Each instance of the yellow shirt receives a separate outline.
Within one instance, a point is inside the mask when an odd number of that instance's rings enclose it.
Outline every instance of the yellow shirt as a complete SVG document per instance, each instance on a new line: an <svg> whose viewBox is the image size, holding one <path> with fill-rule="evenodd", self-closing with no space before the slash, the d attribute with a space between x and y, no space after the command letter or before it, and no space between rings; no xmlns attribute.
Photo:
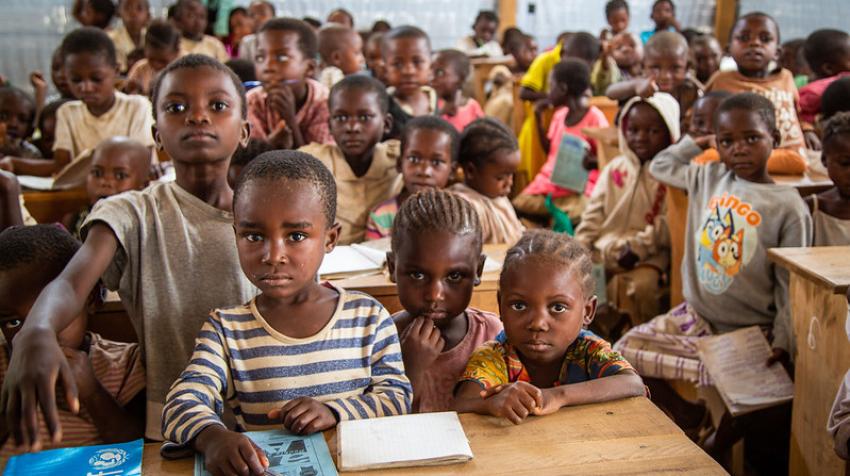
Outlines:
<svg viewBox="0 0 850 476"><path fill-rule="evenodd" d="M529 101L523 101L522 105L526 110L525 119L518 138L521 155L521 159L518 171L523 173L526 181L531 182L545 162L547 157L546 153L543 149L538 137L536 121L534 114L534 104ZM554 48L537 56L522 79L520 85L538 92L546 92L548 88L548 77L550 72L556 64L560 62L562 46L559 44Z"/></svg>
<svg viewBox="0 0 850 476"><path fill-rule="evenodd" d="M183 37L180 44L181 50L186 54L199 54L212 57L223 63L229 60L230 58L222 42L213 36L208 35L204 35L203 39L199 41L194 41Z"/></svg>
<svg viewBox="0 0 850 476"><path fill-rule="evenodd" d="M299 149L319 159L333 173L337 187L337 220L342 226L339 244L358 243L364 241L367 218L370 210L377 204L399 193L401 189L400 175L397 169L397 160L400 153L400 143L396 140L375 144L371 166L361 178L356 176L347 162L340 148L334 144L324 144L312 143Z"/></svg>

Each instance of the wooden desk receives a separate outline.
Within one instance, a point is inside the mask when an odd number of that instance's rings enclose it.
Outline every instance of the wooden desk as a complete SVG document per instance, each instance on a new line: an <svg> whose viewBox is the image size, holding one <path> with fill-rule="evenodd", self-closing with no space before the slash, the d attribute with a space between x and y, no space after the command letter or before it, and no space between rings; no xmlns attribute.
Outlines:
<svg viewBox="0 0 850 476"><path fill-rule="evenodd" d="M26 208L38 223L45 223L60 222L66 213L76 212L88 205L89 201L85 188L56 191L24 191L23 196Z"/></svg>
<svg viewBox="0 0 850 476"><path fill-rule="evenodd" d="M772 175L772 177L777 184L789 185L793 186L797 189L801 196L806 196L822 192L832 187L833 183L828 176L817 172L807 172L803 175Z"/></svg>
<svg viewBox="0 0 850 476"><path fill-rule="evenodd" d="M616 101L605 96L593 96L590 101L590 105L599 108L605 115L610 125L614 127L616 116L619 110L619 103Z"/></svg>
<svg viewBox="0 0 850 476"><path fill-rule="evenodd" d="M845 331L845 321L848 309L845 293L850 283L850 246L842 247L782 248L769 250L770 259L790 272L789 298L794 329L796 336L795 388L792 415L792 428L789 473L793 475L834 475L845 474L845 462L838 458L833 451L833 441L826 429L829 412L843 376L850 366L850 343Z"/></svg>
<svg viewBox="0 0 850 476"><path fill-rule="evenodd" d="M398 295L396 284L391 281L386 273L373 275L332 281L345 289L360 291L375 297L391 314L402 310ZM497 298L499 271L484 273L480 284L475 288L469 306L498 314L498 302ZM484 245L484 253L491 258L501 263L509 245Z"/></svg>
<svg viewBox="0 0 850 476"><path fill-rule="evenodd" d="M380 475L438 474L443 475L486 475L531 474L538 476L554 474L673 474L716 475L727 474L718 464L686 437L682 431L645 397L639 397L620 401L566 408L555 414L544 417L534 417L517 426L495 418L463 413L460 418L475 458L466 464L360 472L347 472L342 474L371 476ZM159 455L159 445L145 445L143 475L191 475L193 468L193 458L164 462ZM332 454L336 458L335 430L324 433Z"/></svg>

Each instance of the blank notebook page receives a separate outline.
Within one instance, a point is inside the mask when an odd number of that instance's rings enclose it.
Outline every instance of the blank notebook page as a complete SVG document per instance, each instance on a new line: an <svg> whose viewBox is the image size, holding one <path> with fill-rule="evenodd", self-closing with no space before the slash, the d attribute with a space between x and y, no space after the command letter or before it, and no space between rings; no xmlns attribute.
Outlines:
<svg viewBox="0 0 850 476"><path fill-rule="evenodd" d="M456 412L440 412L347 421L341 422L338 426L338 434L340 457L340 470L347 470L456 463L466 461L473 457L469 444L459 420Z"/></svg>

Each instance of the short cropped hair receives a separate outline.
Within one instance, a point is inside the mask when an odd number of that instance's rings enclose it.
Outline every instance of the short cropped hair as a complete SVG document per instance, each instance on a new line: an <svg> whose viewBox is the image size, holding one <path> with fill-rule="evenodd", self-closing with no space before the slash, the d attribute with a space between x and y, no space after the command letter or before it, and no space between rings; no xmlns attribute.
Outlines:
<svg viewBox="0 0 850 476"><path fill-rule="evenodd" d="M417 27L409 25L403 25L394 28L385 33L383 37L384 45L385 45L391 41L399 39L424 39L428 45L429 51L431 48L429 36L421 29Z"/></svg>
<svg viewBox="0 0 850 476"><path fill-rule="evenodd" d="M180 49L180 43L181 35L178 29L173 26L170 22L161 19L157 19L150 22L145 33L145 45L158 49L163 49L168 48L176 51Z"/></svg>
<svg viewBox="0 0 850 476"><path fill-rule="evenodd" d="M629 8L628 3L624 0L609 0L605 6L605 12L606 18L610 17L613 13L619 10L624 9L628 14Z"/></svg>
<svg viewBox="0 0 850 476"><path fill-rule="evenodd" d="M39 283L45 285L57 277L62 271L80 247L81 243L65 230L55 225L49 224L40 224L32 226L17 226L8 228L0 232L0 247L3 251L0 255L0 271L11 271L26 267L28 273L35 274Z"/></svg>
<svg viewBox="0 0 850 476"><path fill-rule="evenodd" d="M459 156L459 161L462 166L470 163L480 167L495 153L502 150L513 151L518 150L518 144L514 133L498 120L486 117L478 119L467 125L460 137Z"/></svg>
<svg viewBox="0 0 850 476"><path fill-rule="evenodd" d="M71 101L71 99L65 98L60 98L50 102L43 108L38 116L38 121L37 126L40 131L43 131L45 126L45 121L47 118L55 116L59 108L64 104Z"/></svg>
<svg viewBox="0 0 850 476"><path fill-rule="evenodd" d="M591 83L590 76L591 72L588 64L582 60L574 58L567 58L554 66L552 73L554 80L567 86L569 96L580 96L591 87Z"/></svg>
<svg viewBox="0 0 850 476"><path fill-rule="evenodd" d="M526 231L515 245L508 250L505 256L500 277L500 288L504 291L504 280L509 272L524 265L527 259L536 259L548 263L558 264L574 272L580 282L585 299L595 295L596 282L592 272L593 264L590 253L585 247L569 235L545 229L534 229Z"/></svg>
<svg viewBox="0 0 850 476"><path fill-rule="evenodd" d="M408 241L408 237L427 231L446 231L455 235L472 235L474 242L473 249L468 251L476 256L480 255L483 246L482 229L478 215L471 203L459 195L440 189L428 189L419 192L409 197L404 201L394 219L391 240L391 250L397 252L403 242Z"/></svg>
<svg viewBox="0 0 850 476"><path fill-rule="evenodd" d="M364 91L376 94L379 106L382 114L386 114L389 110L390 104L390 98L383 83L372 77L364 74L354 74L346 76L332 87L328 99L328 107L332 108L335 101L336 94L343 90L348 90L352 89Z"/></svg>
<svg viewBox="0 0 850 476"><path fill-rule="evenodd" d="M117 66L116 52L114 44L107 34L101 29L93 27L82 27L68 33L63 40L61 46L62 54L64 58L73 54L81 54L86 53L90 54L103 55L109 65L113 66Z"/></svg>
<svg viewBox="0 0 850 476"><path fill-rule="evenodd" d="M850 112L838 112L825 122L822 128L822 143L825 144L838 136L850 134Z"/></svg>
<svg viewBox="0 0 850 476"><path fill-rule="evenodd" d="M469 57L462 51L455 49L444 49L437 52L437 56L443 57L459 76L462 82L466 80L471 71L471 65Z"/></svg>
<svg viewBox="0 0 850 476"><path fill-rule="evenodd" d="M822 120L828 119L837 113L844 111L850 111L850 77L843 77L831 83L824 92L821 99L821 114Z"/></svg>
<svg viewBox="0 0 850 476"><path fill-rule="evenodd" d="M154 120L157 120L157 103L160 93L161 86L165 78L174 71L186 69L197 69L205 67L219 71L225 74L232 82L239 96L241 113L243 119L247 117L247 107L245 95L245 89L237 75L229 68L214 58L205 55L193 54L189 54L174 61L164 68L157 76L152 86L150 98L152 106Z"/></svg>
<svg viewBox="0 0 850 476"><path fill-rule="evenodd" d="M589 64L593 64L597 59L601 52L601 44L598 38L590 33L581 31L570 35L564 42L563 52L569 57L573 57L581 59L585 61Z"/></svg>
<svg viewBox="0 0 850 476"><path fill-rule="evenodd" d="M344 25L333 23L329 24L321 28L318 33L318 49L320 57L323 61L328 62L331 56L334 52L339 51L340 46L348 42L351 35L357 35L356 31Z"/></svg>
<svg viewBox="0 0 850 476"><path fill-rule="evenodd" d="M645 55L652 53L658 55L674 55L687 57L689 50L688 42L684 36L677 32L667 31L663 31L654 34L647 42L644 48Z"/></svg>
<svg viewBox="0 0 850 476"><path fill-rule="evenodd" d="M307 182L316 189L321 199L323 212L328 228L335 223L337 202L337 190L333 175L321 161L309 154L303 152L291 150L274 150L261 154L248 163L243 170L234 188L234 208L242 192L250 183L260 180L276 181L283 180Z"/></svg>
<svg viewBox="0 0 850 476"><path fill-rule="evenodd" d="M32 96L23 90L17 87L9 85L0 86L0 96L16 96L29 104L30 110L31 119L34 119L36 110L36 106L35 101Z"/></svg>
<svg viewBox="0 0 850 476"><path fill-rule="evenodd" d="M263 140L254 138L250 138L246 147L242 147L241 144L236 150L231 158L230 163L231 166L243 166L243 167L264 153L275 150L274 146Z"/></svg>
<svg viewBox="0 0 850 476"><path fill-rule="evenodd" d="M652 9L653 9L657 6L663 3L668 3L675 14L676 8L676 7L673 1L671 0L657 0L652 4Z"/></svg>
<svg viewBox="0 0 850 476"><path fill-rule="evenodd" d="M306 59L315 59L318 54L318 41L317 36L311 26L304 21L294 18L272 18L262 25L259 30L258 34L269 31L295 32L298 36L297 46Z"/></svg>
<svg viewBox="0 0 850 476"><path fill-rule="evenodd" d="M452 165L456 164L458 159L459 135L455 127L439 116L428 115L417 116L407 121L401 135L401 150L403 155L409 144L411 133L416 130L430 130L440 132L449 135L451 155L450 160Z"/></svg>
<svg viewBox="0 0 850 476"><path fill-rule="evenodd" d="M716 125L720 114L734 110L745 110L755 113L760 117L771 133L776 132L776 127L775 110L772 102L768 99L758 94L748 92L735 94L723 100L715 112L714 120Z"/></svg>
<svg viewBox="0 0 850 476"><path fill-rule="evenodd" d="M760 17L768 19L773 24L776 31L777 36L776 40L778 44L780 41L780 30L779 25L774 18L770 15L761 11L754 11L745 14L739 17L736 21L729 33L730 37L729 36L730 42L734 36L738 24L745 20L752 18Z"/></svg>
<svg viewBox="0 0 850 476"><path fill-rule="evenodd" d="M499 23L499 17L494 11L490 10L480 10L477 15L475 19L474 24L476 24L480 21L485 21Z"/></svg>
<svg viewBox="0 0 850 476"><path fill-rule="evenodd" d="M822 70L823 66L833 58L840 56L847 47L849 35L843 31L835 29L820 29L810 34L806 39L803 46L805 58L812 70L816 73L821 76L825 75Z"/></svg>

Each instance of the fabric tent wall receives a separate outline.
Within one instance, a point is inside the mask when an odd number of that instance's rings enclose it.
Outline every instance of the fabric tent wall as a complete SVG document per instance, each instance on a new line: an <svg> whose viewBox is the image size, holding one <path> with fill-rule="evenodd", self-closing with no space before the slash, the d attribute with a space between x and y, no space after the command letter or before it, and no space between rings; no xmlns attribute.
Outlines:
<svg viewBox="0 0 850 476"><path fill-rule="evenodd" d="M781 42L796 38L805 38L812 32L821 28L833 28L846 31L850 28L850 0L815 0L807 2L798 0L739 0L739 13L743 14L754 11L763 11L775 18L780 27Z"/></svg>

